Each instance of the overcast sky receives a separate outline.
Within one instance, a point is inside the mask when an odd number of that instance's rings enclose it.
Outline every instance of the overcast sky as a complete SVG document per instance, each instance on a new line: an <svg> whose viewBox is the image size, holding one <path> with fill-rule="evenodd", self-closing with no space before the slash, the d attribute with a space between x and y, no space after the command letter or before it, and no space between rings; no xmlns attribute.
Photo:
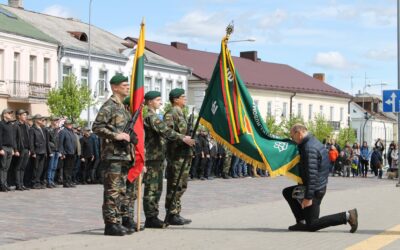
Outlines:
<svg viewBox="0 0 400 250"><path fill-rule="evenodd" d="M123 38L127 36L137 37L142 16L146 21L146 39L169 44L172 40L188 43L189 48L219 52L220 42L228 23L233 19L235 26L235 31L230 40L255 39L255 42L233 43L229 45L233 55L238 56L240 51L256 50L263 61L287 64L310 75L316 72L326 73L326 82L350 94L363 89L365 83L372 84L389 83L383 89L397 89L396 0L288 0L284 1L272 0L199 0L185 1L181 0L153 1L113 0L115 1L92 0L92 23ZM66 17L74 17L88 23L89 9L89 0L23 0L25 9ZM366 87L367 92L379 93L382 86ZM7 4L7 0L0 0L0 3Z"/></svg>

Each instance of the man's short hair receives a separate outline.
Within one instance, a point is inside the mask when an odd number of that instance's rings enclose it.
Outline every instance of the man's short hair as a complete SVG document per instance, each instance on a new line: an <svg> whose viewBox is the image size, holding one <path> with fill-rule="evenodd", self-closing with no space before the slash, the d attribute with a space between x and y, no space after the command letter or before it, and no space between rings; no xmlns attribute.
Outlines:
<svg viewBox="0 0 400 250"><path fill-rule="evenodd" d="M291 129L291 131L296 132L307 132L308 130L306 126L302 124L298 123L294 125L293 125Z"/></svg>

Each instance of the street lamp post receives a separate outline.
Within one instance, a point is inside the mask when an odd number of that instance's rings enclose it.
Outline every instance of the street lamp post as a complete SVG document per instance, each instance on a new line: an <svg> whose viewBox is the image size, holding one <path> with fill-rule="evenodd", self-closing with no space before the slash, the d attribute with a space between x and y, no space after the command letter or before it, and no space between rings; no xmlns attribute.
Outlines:
<svg viewBox="0 0 400 250"><path fill-rule="evenodd" d="M89 89L92 89L91 82L91 61L91 12L92 0L89 0L89 19L88 44L88 85ZM87 111L88 126L90 127L90 111L91 107L89 104Z"/></svg>

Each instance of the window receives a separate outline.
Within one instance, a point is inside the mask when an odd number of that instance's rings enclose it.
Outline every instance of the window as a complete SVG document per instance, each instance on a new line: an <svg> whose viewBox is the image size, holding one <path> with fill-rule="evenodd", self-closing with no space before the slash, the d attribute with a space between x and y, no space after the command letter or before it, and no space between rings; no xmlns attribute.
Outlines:
<svg viewBox="0 0 400 250"><path fill-rule="evenodd" d="M323 105L320 105L320 115L323 116L324 110Z"/></svg>
<svg viewBox="0 0 400 250"><path fill-rule="evenodd" d="M332 105L330 108L330 121L333 121L334 119L334 108Z"/></svg>
<svg viewBox="0 0 400 250"><path fill-rule="evenodd" d="M81 68L81 78L80 82L81 86L88 86L88 78L89 70L86 68Z"/></svg>
<svg viewBox="0 0 400 250"><path fill-rule="evenodd" d="M49 83L50 81L50 59L48 58L44 58L43 71L43 83Z"/></svg>
<svg viewBox="0 0 400 250"><path fill-rule="evenodd" d="M151 82L152 78L150 77L145 77L144 86L145 93L146 93L151 90Z"/></svg>
<svg viewBox="0 0 400 250"><path fill-rule="evenodd" d="M37 65L36 61L37 57L32 55L30 56L29 73L29 81L32 82L36 82L36 63Z"/></svg>
<svg viewBox="0 0 400 250"><path fill-rule="evenodd" d="M4 80L4 51L2 50L0 50L0 80Z"/></svg>
<svg viewBox="0 0 400 250"><path fill-rule="evenodd" d="M16 52L14 53L13 68L13 80L16 81L20 79L20 54Z"/></svg>
<svg viewBox="0 0 400 250"><path fill-rule="evenodd" d="M311 104L309 104L308 109L308 120L312 120L313 116L312 118L313 114L313 105Z"/></svg>
<svg viewBox="0 0 400 250"><path fill-rule="evenodd" d="M168 80L166 81L165 92L167 96L168 96L171 90L172 90L173 82L172 80Z"/></svg>
<svg viewBox="0 0 400 250"><path fill-rule="evenodd" d="M72 75L72 66L63 65L63 74L62 72L63 80L62 78L63 82L67 81L65 80ZM62 86L62 83L61 84Z"/></svg>
<svg viewBox="0 0 400 250"><path fill-rule="evenodd" d="M153 90L156 91L157 91L161 92L162 80L161 78L157 78L156 80L155 78L155 82Z"/></svg>
<svg viewBox="0 0 400 250"><path fill-rule="evenodd" d="M341 109L340 107L340 121L343 121L344 110L343 106Z"/></svg>
<svg viewBox="0 0 400 250"><path fill-rule="evenodd" d="M271 116L272 112L272 103L270 100L267 104L267 115L270 116Z"/></svg>
<svg viewBox="0 0 400 250"><path fill-rule="evenodd" d="M302 117L302 104L300 103L298 103L298 111L297 109L298 113L297 116L300 117Z"/></svg>
<svg viewBox="0 0 400 250"><path fill-rule="evenodd" d="M105 93L107 78L107 71L104 71L100 70L99 72L99 76L98 85L99 95L97 96L102 97L106 96L105 95Z"/></svg>
<svg viewBox="0 0 400 250"><path fill-rule="evenodd" d="M287 116L287 102L285 102L283 103L282 112L282 116L286 118Z"/></svg>
<svg viewBox="0 0 400 250"><path fill-rule="evenodd" d="M183 82L181 81L177 81L176 84L176 88L183 88Z"/></svg>

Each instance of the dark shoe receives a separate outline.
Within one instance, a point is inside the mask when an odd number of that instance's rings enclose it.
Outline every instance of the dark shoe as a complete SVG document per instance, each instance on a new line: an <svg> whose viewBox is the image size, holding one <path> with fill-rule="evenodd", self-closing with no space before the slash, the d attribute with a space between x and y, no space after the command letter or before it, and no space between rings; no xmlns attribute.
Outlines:
<svg viewBox="0 0 400 250"><path fill-rule="evenodd" d="M191 219L187 219L183 217L178 214L177 216L185 223L183 224L189 224L193 221Z"/></svg>
<svg viewBox="0 0 400 250"><path fill-rule="evenodd" d="M133 218L131 221L129 217L123 217L122 220L122 225L125 229L128 235L132 234L134 233L136 228L135 227L135 223L133 222Z"/></svg>
<svg viewBox="0 0 400 250"><path fill-rule="evenodd" d="M170 216L168 220L168 224L171 225L185 225L185 223L179 215L174 214L170 215Z"/></svg>
<svg viewBox="0 0 400 250"><path fill-rule="evenodd" d="M291 231L307 231L306 226L304 223L299 223L301 222L297 223L294 225L288 227L288 230Z"/></svg>
<svg viewBox="0 0 400 250"><path fill-rule="evenodd" d="M23 186L21 187L25 190L30 190L30 188Z"/></svg>
<svg viewBox="0 0 400 250"><path fill-rule="evenodd" d="M149 217L151 218L146 218L145 224L145 228L163 228L163 223L164 225L163 221L156 217Z"/></svg>
<svg viewBox="0 0 400 250"><path fill-rule="evenodd" d="M70 185L69 186L72 188L76 188L76 184L73 182L68 184Z"/></svg>
<svg viewBox="0 0 400 250"><path fill-rule="evenodd" d="M16 186L16 190L20 191L24 191L25 189L24 190L22 186Z"/></svg>
<svg viewBox="0 0 400 250"><path fill-rule="evenodd" d="M8 192L8 191L5 186L0 186L0 192Z"/></svg>
<svg viewBox="0 0 400 250"><path fill-rule="evenodd" d="M352 233L356 232L356 231L358 227L358 214L357 209L353 209L348 211L350 215L348 221L349 225L351 226L350 233Z"/></svg>
<svg viewBox="0 0 400 250"><path fill-rule="evenodd" d="M51 189L52 188L54 187L50 184L46 184L48 185L46 187Z"/></svg>
<svg viewBox="0 0 400 250"><path fill-rule="evenodd" d="M69 183L66 183L62 185L64 186L62 187L66 188L70 188L71 187Z"/></svg>
<svg viewBox="0 0 400 250"><path fill-rule="evenodd" d="M10 187L6 184L5 187L7 190L7 191L11 191Z"/></svg>
<svg viewBox="0 0 400 250"><path fill-rule="evenodd" d="M53 183L49 184L53 187L51 188L57 188L57 186Z"/></svg>
<svg viewBox="0 0 400 250"><path fill-rule="evenodd" d="M126 231L123 229L121 225L117 224L106 224L104 232L104 235L115 236L122 236L126 235Z"/></svg>
<svg viewBox="0 0 400 250"><path fill-rule="evenodd" d="M230 179L233 178L228 175L223 175L222 178L225 179Z"/></svg>
<svg viewBox="0 0 400 250"><path fill-rule="evenodd" d="M201 176L200 180L206 180L206 178L202 177Z"/></svg>
<svg viewBox="0 0 400 250"><path fill-rule="evenodd" d="M33 185L32 189L41 189L42 188L40 184L37 184Z"/></svg>

